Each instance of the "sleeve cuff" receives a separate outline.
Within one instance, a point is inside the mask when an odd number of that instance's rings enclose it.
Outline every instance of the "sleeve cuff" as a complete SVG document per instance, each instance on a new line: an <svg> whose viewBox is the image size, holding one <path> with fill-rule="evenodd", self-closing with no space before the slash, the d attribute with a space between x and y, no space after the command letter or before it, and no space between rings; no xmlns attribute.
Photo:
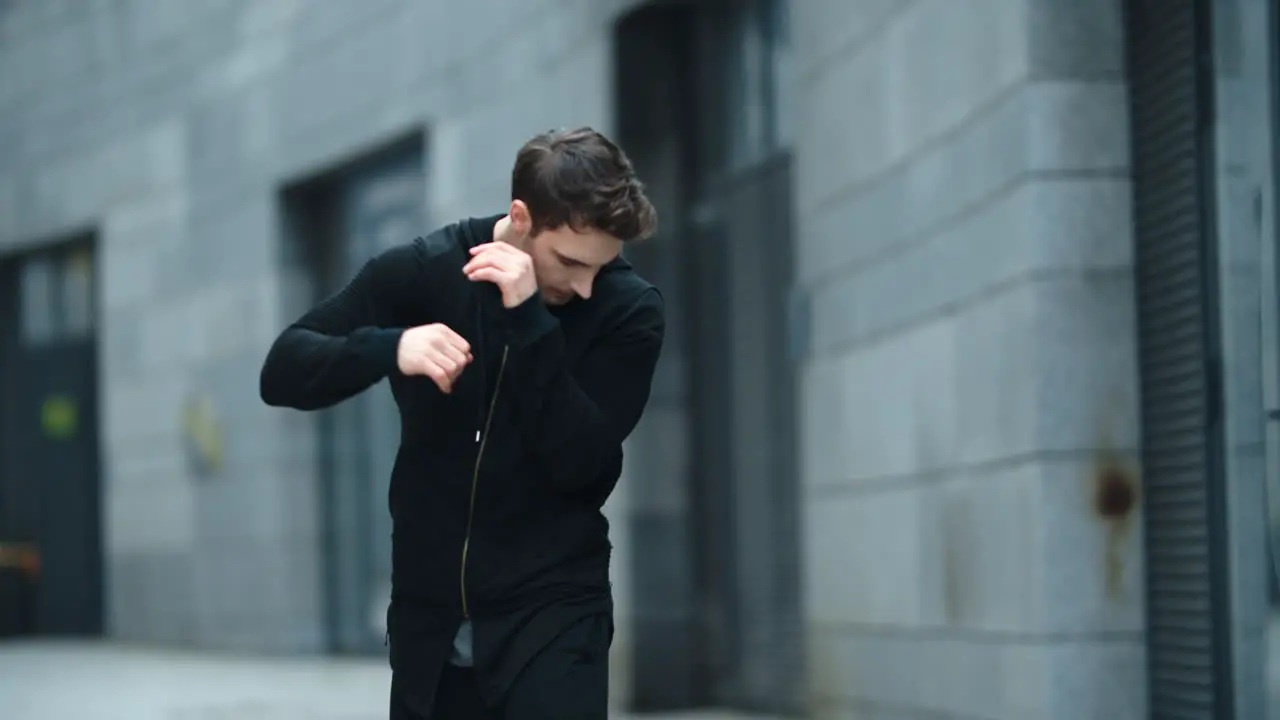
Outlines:
<svg viewBox="0 0 1280 720"><path fill-rule="evenodd" d="M389 375L398 372L398 345L405 328L369 328L362 331L365 335L363 341L365 358L377 368L380 374Z"/></svg>
<svg viewBox="0 0 1280 720"><path fill-rule="evenodd" d="M514 308L508 310L509 325L508 334L508 342L516 347L523 347L532 343L544 335L552 331L558 324L558 320L547 309L536 292L533 296Z"/></svg>

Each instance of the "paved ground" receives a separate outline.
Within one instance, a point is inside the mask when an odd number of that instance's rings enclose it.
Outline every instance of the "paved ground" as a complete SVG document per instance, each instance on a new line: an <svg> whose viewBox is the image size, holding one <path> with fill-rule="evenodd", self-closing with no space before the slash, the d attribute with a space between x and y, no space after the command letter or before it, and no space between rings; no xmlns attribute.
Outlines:
<svg viewBox="0 0 1280 720"><path fill-rule="evenodd" d="M384 720L389 675L384 663L325 659L255 659L103 645L42 643L36 644L0 644L0 717L4 720ZM662 720L730 720L718 715L663 716Z"/></svg>
<svg viewBox="0 0 1280 720"><path fill-rule="evenodd" d="M267 659L161 650L105 644L0 643L0 720L384 720L389 673L384 663L323 658ZM740 720L735 716L711 713L705 714L647 716L645 720ZM1268 717L1280 718L1280 662L1270 663L1272 682L1276 689ZM1280 618L1271 628L1271 657L1280 657Z"/></svg>

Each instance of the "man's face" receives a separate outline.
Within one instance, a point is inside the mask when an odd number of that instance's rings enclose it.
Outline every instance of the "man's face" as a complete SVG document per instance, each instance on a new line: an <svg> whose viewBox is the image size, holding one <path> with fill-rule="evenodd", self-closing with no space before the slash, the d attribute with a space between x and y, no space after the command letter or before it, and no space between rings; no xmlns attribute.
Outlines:
<svg viewBox="0 0 1280 720"><path fill-rule="evenodd" d="M567 225L558 228L541 231L526 238L523 248L532 259L541 296L547 305L563 305L579 297L585 299L590 297L595 277L603 266L617 258L624 244L617 238L597 230L589 229L580 232ZM520 226L520 222L513 212L513 224Z"/></svg>
<svg viewBox="0 0 1280 720"><path fill-rule="evenodd" d="M591 295L594 280L600 269L619 255L622 245L618 239L596 230L577 232L567 225L553 230L543 230L529 239L526 250L532 259L542 299L549 305L563 305L577 298L587 299Z"/></svg>

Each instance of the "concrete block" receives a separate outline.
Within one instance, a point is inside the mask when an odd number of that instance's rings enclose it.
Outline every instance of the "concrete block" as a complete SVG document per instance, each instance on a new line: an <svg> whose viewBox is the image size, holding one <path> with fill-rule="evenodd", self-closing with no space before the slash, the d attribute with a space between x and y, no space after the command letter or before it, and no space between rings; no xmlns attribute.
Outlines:
<svg viewBox="0 0 1280 720"><path fill-rule="evenodd" d="M125 323L131 314L140 312L139 308L148 300L153 297L161 282L163 255L170 249L148 243L121 245L100 255L100 291L98 295L102 309L109 313L119 312L114 319Z"/></svg>
<svg viewBox="0 0 1280 720"><path fill-rule="evenodd" d="M885 115L890 83L895 79L885 70L893 61L887 55L885 36L879 35L868 40L861 53L852 58L844 58L810 84L797 90L795 99L799 105L797 135L809 140L796 146L798 210L803 213L843 189L863 182L892 163L888 148L888 120Z"/></svg>
<svg viewBox="0 0 1280 720"><path fill-rule="evenodd" d="M1028 648L993 642L977 642L952 636L920 636L890 631L860 633L812 625L809 639L812 691L816 700L856 701L910 712L951 712L968 717L1037 719L1037 702L1018 702L1021 696L1031 695L1040 678ZM1025 714L1009 712L1016 707Z"/></svg>
<svg viewBox="0 0 1280 720"><path fill-rule="evenodd" d="M1018 140L1026 134L1027 90L1017 90L980 113L974 115L945 142L927 147L876 180L828 202L821 199L828 189L807 170L814 164L826 164L821 152L807 163L803 144L798 151L796 174L798 201L804 207L819 205L798 217L797 276L806 284L831 278L935 232L1006 191L1027 167L1025 145Z"/></svg>
<svg viewBox="0 0 1280 720"><path fill-rule="evenodd" d="M955 472L956 477L928 487L927 515L922 527L922 566L926 598L925 619L929 625L993 634L1039 635L1038 616L1045 600L1041 591L1041 546L1036 542L1038 525L1049 510L1040 503L1036 476L1024 468L999 466L986 468L965 468Z"/></svg>
<svg viewBox="0 0 1280 720"><path fill-rule="evenodd" d="M242 557L253 556L258 559L246 569L252 574L252 583L241 590L251 601L245 609L244 618L248 626L255 628L266 638L271 638L265 645L270 650L285 650L287 634L280 623L280 619L289 615L299 604L295 596L298 591L313 592L319 588L295 588L293 582L295 575L290 568L293 558L289 546L275 538L246 538L232 543ZM318 622L319 616L311 619Z"/></svg>
<svg viewBox="0 0 1280 720"><path fill-rule="evenodd" d="M983 206L928 235L817 287L813 292L813 347L819 352L832 351L884 336L940 314L952 312L1031 273L1120 268L1128 264L1131 254L1129 231L1131 215L1128 183L1117 180L1048 180L1020 183Z"/></svg>
<svg viewBox="0 0 1280 720"><path fill-rule="evenodd" d="M195 638L193 583L191 579L190 554L189 550L175 553L166 553L154 557L150 580L155 583L151 591L155 599L153 606L157 613L147 620L153 625L151 632L156 639L167 645L188 646Z"/></svg>
<svg viewBox="0 0 1280 720"><path fill-rule="evenodd" d="M111 332L100 331L98 343L99 361L99 381L104 385L119 379L137 380L140 375L139 331L134 310L109 310L99 305L98 328L111 328Z"/></svg>
<svg viewBox="0 0 1280 720"><path fill-rule="evenodd" d="M185 472L181 471L176 453L169 453L166 461L155 471L145 474L117 472L113 474L114 484L106 495L104 526L107 552L113 554L188 553L196 543L196 526L194 520L194 496Z"/></svg>
<svg viewBox="0 0 1280 720"><path fill-rule="evenodd" d="M113 636L143 642L182 644L190 639L192 599L188 555L184 553L149 552L114 555L108 558L108 632Z"/></svg>
<svg viewBox="0 0 1280 720"><path fill-rule="evenodd" d="M818 431L818 437L803 439L806 457L815 458L827 455L832 466L832 475L809 477L814 484L879 481L947 468L957 457L956 375L954 325L940 320L854 351L830 373L827 387L813 387L806 378L805 397L824 392L830 395L815 410L839 419L841 424ZM817 424L812 418L805 421L806 431Z"/></svg>
<svg viewBox="0 0 1280 720"><path fill-rule="evenodd" d="M807 499L804 531L806 615L808 622L815 625L878 627L915 627L922 624L929 599L921 566L924 556L925 490L912 484L901 489L886 489L879 492L813 495Z"/></svg>
<svg viewBox="0 0 1280 720"><path fill-rule="evenodd" d="M1123 12L1123 0L1085 0L1081 2L1063 3L1052 0L1030 0L1027 42L1035 74L1039 77L1068 78L1119 78L1125 68Z"/></svg>
<svg viewBox="0 0 1280 720"><path fill-rule="evenodd" d="M215 353L192 374L186 401L208 403L221 432L223 467L203 479L211 484L245 482L275 484L262 476L273 477L272 467L279 452L280 439L271 431L278 427L273 418L273 411L262 403L258 395L257 375L261 357L240 354L218 359Z"/></svg>
<svg viewBox="0 0 1280 720"><path fill-rule="evenodd" d="M284 614L272 619L277 623L282 640L290 652L301 653L319 653L327 651L326 614L321 547L315 533L308 535L295 535L284 543L284 566L281 577L286 591Z"/></svg>
<svg viewBox="0 0 1280 720"><path fill-rule="evenodd" d="M241 597L249 595L243 578L233 574L237 566L235 556L227 542L218 543L205 541L198 544L191 557L192 569L192 581L195 593L196 626L200 647L227 648L226 634L232 631Z"/></svg>
<svg viewBox="0 0 1280 720"><path fill-rule="evenodd" d="M890 58L901 70L882 68L890 73L902 72L892 85L888 110L901 140L900 151L912 151L958 125L969 115L1006 92L1027 76L1029 61L1026 40L1026 8L1024 0L985 0L979 13L972 7L944 0L923 0L906 12L900 22L888 30Z"/></svg>
<svg viewBox="0 0 1280 720"><path fill-rule="evenodd" d="M1126 86L1120 81L1039 81L1030 85L1028 98L1030 159L1028 169L1040 172L1064 171L1069 172L1110 173L1120 177L1126 176L1130 161L1128 106Z"/></svg>
<svg viewBox="0 0 1280 720"><path fill-rule="evenodd" d="M973 14L967 6L933 0L913 3L855 56L834 61L833 66L796 94L802 108L797 134L809 140L797 147L799 207L806 212L831 196L869 182L964 123L970 115L1014 89L1026 76L1025 32L1020 2L990 0L1001 7L999 12ZM929 47L933 51L921 54L919 47Z"/></svg>
<svg viewBox="0 0 1280 720"><path fill-rule="evenodd" d="M802 147L797 167L798 194L801 205L820 203L813 213L801 215L797 259L800 280L810 283L874 259L966 219L1011 191L1031 171L1122 171L1128 164L1127 119L1123 87L1117 84L1046 83L1042 81L1012 92L970 118L945 143L927 147L877 180L831 203L823 203L813 194L825 192L820 180L808 175Z"/></svg>
<svg viewBox="0 0 1280 720"><path fill-rule="evenodd" d="M149 374L145 379L112 378L102 389L103 404L100 417L104 444L107 448L122 448L129 443L137 441L176 444L178 440L178 413L185 386L185 380L181 375L171 372ZM112 453L118 460L119 454Z"/></svg>
<svg viewBox="0 0 1280 720"><path fill-rule="evenodd" d="M196 484L197 507L196 522L201 539L206 542L222 543L235 538L250 538L262 540L280 535L280 522L285 510L277 480L260 469L255 461L239 460L227 465L221 473ZM228 518L235 518L235 522L228 522Z"/></svg>
<svg viewBox="0 0 1280 720"><path fill-rule="evenodd" d="M143 369L148 371L163 370L175 371L184 366L186 360L197 355L201 326L192 322L191 311L195 305L191 297L177 294L152 298L152 302L139 310L137 315L140 326L140 351Z"/></svg>
<svg viewBox="0 0 1280 720"><path fill-rule="evenodd" d="M1132 190L1128 180L1121 178L1063 178L1051 176L1037 179L1017 188L1008 206L1009 214L1003 218L989 215L985 218L994 224L973 230L991 241L989 260L1000 269L995 272L997 284L1016 277L1021 273L1122 271L1132 265ZM994 222L1009 221L1003 234Z"/></svg>
<svg viewBox="0 0 1280 720"><path fill-rule="evenodd" d="M1118 522L1100 517L1095 504L1102 471L1111 469L1110 459L1082 456L1077 459L1001 463L955 470L935 481L905 481L877 488L811 489L806 500L805 537L807 618L810 622L856 628L955 630L986 637L1093 638L1140 632L1143 601L1140 518L1137 512ZM1126 479L1137 483L1136 469L1121 464Z"/></svg>
<svg viewBox="0 0 1280 720"><path fill-rule="evenodd" d="M126 499L135 494L146 494L153 490L169 488L185 480L186 462L179 444L156 443L152 438L138 438L114 446L110 464L112 472L110 490L113 494L118 489ZM148 446L152 452L143 452Z"/></svg>
<svg viewBox="0 0 1280 720"><path fill-rule="evenodd" d="M873 183L836 202L801 216L797 258L799 279L807 284L830 278L967 221L1015 190L1029 172L1086 171L1122 171L1128 165L1126 102L1122 86L1114 84L1033 83L1009 95L973 118L946 143L928 148ZM807 202L808 189L802 156L797 172L802 204ZM969 254L979 261L999 260L975 250ZM1128 201L1128 189L1107 202ZM1069 230L1072 224L1056 226L1059 233ZM1127 229L1112 238L1128 238Z"/></svg>
<svg viewBox="0 0 1280 720"><path fill-rule="evenodd" d="M1000 458L1016 457L1036 451L1036 399L1040 373L1034 330L1037 321L1034 284L1020 283L973 305L956 315L955 384L957 414L963 418L958 434L959 461L970 464Z"/></svg>
<svg viewBox="0 0 1280 720"><path fill-rule="evenodd" d="M129 555L108 553L105 559L106 632L108 636L120 638L144 638L148 632L149 600L144 584L148 578L148 568Z"/></svg>
<svg viewBox="0 0 1280 720"><path fill-rule="evenodd" d="M1005 642L948 635L915 636L888 631L857 633L814 627L810 636L811 664L821 668L813 673L815 702L871 706L883 712L898 712L910 717L979 717L1006 720L1096 720L1143 717L1145 689L1143 650L1137 641L1070 643Z"/></svg>
<svg viewBox="0 0 1280 720"><path fill-rule="evenodd" d="M1138 447L1138 379L1132 274L1127 269L1047 279L1035 284L1036 302L1034 333L1030 340L1037 358L1034 400L1036 404L1036 449L1042 451L1065 451L1081 449L1127 450Z"/></svg>
<svg viewBox="0 0 1280 720"><path fill-rule="evenodd" d="M69 79L93 70L94 53L84 51L90 47L89 38L90 25L86 17L77 18L73 15L65 17L42 33L38 48L41 73L43 81L55 85L61 85Z"/></svg>
<svg viewBox="0 0 1280 720"><path fill-rule="evenodd" d="M1141 518L1137 511L1119 522L1100 517L1095 503L1103 471L1117 469L1130 482L1140 482L1130 459L1082 455L1076 459L1001 463L955 470L937 481L912 481L871 489L810 489L805 518L806 593L809 622L855 628L957 630L991 637L1088 639L1139 633L1143 603Z"/></svg>
<svg viewBox="0 0 1280 720"><path fill-rule="evenodd" d="M204 1L192 3L189 7L180 8L155 0L144 0L122 6L123 16L120 20L128 32L131 47L137 50L156 50L162 47L167 48L195 28L203 26L217 16L219 3Z"/></svg>
<svg viewBox="0 0 1280 720"><path fill-rule="evenodd" d="M897 0L866 0L857 3L841 2L837 0L815 0L814 2L794 3L789 8L791 23L791 43L796 55L796 63L799 76L806 79L813 75L826 71L842 58L856 54L867 41L884 31L886 25L901 16L914 3Z"/></svg>
<svg viewBox="0 0 1280 720"><path fill-rule="evenodd" d="M847 367L851 364L850 355L829 355L813 358L799 370L798 387L799 394L798 415L799 468L802 484L806 486L838 483L846 480L851 462L846 451L846 431L847 417L851 410L844 400L843 385Z"/></svg>
<svg viewBox="0 0 1280 720"><path fill-rule="evenodd" d="M961 458L968 463L1038 452L1100 448L1134 448L1136 441L1136 375L1131 280L1126 272L1065 277L1015 285L960 314L957 321L958 408L965 418L960 438Z"/></svg>
<svg viewBox="0 0 1280 720"><path fill-rule="evenodd" d="M172 247L184 239L191 212L190 196L182 186L174 186L167 192L150 193L115 203L104 209L100 223L101 240L104 251L108 252L120 247L135 245L158 245Z"/></svg>
<svg viewBox="0 0 1280 720"><path fill-rule="evenodd" d="M1034 487L1039 519L1031 539L1037 550L1035 561L1042 580L1038 589L1039 604L1035 620L1036 632L1061 637L1137 637L1142 630L1145 602L1140 471L1132 455L1115 455L1104 451L1079 454L1076 458L1047 460L1019 468L1018 473ZM1122 482L1135 491L1133 508L1122 517L1110 519L1099 512L1099 493L1107 482Z"/></svg>
<svg viewBox="0 0 1280 720"><path fill-rule="evenodd" d="M1041 650L1046 687L1041 716L1050 720L1111 720L1115 718L1147 718L1146 650L1142 642L1136 639L1122 639L1106 642L1080 643L1061 642Z"/></svg>
<svg viewBox="0 0 1280 720"><path fill-rule="evenodd" d="M255 142L255 137L270 134L273 128L268 124L262 123L262 119L271 117L268 113L254 113L255 101L259 108L267 101L257 86L246 89L219 93L213 97L195 102L184 114L186 164L192 179L202 188L212 188L227 184L252 172L265 153L270 157L270 142ZM197 190L196 195L202 198L208 193ZM255 118L261 123L255 126Z"/></svg>
<svg viewBox="0 0 1280 720"><path fill-rule="evenodd" d="M18 241L20 217L19 193L21 189L20 181L16 178L3 176L0 180L0 248L6 248ZM14 153L0 147L0 162L6 167L16 167L17 161L13 157ZM12 137L12 135L0 128L0 137Z"/></svg>

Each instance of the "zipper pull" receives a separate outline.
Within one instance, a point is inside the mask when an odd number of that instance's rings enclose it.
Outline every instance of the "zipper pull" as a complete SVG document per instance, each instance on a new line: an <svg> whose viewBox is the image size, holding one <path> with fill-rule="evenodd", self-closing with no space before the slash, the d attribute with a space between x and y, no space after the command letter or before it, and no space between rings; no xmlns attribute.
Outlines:
<svg viewBox="0 0 1280 720"><path fill-rule="evenodd" d="M477 444L480 443L481 439L481 430L477 429L475 435L475 441Z"/></svg>

